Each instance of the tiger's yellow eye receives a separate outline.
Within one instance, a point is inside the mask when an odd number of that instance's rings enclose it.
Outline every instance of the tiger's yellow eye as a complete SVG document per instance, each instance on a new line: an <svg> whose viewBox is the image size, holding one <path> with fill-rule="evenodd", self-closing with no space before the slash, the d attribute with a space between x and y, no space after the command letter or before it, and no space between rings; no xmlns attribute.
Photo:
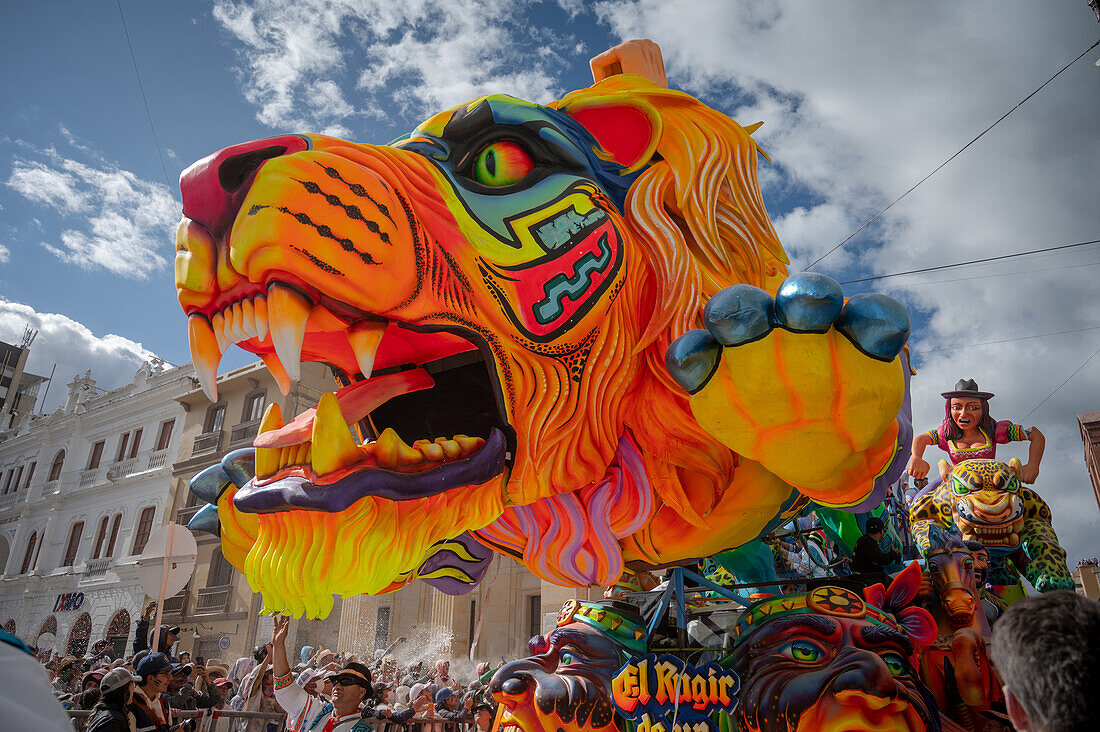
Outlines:
<svg viewBox="0 0 1100 732"><path fill-rule="evenodd" d="M501 140L488 145L478 153L473 166L473 178L484 186L499 187L515 184L527 176L534 168L534 162L528 153L516 142Z"/></svg>

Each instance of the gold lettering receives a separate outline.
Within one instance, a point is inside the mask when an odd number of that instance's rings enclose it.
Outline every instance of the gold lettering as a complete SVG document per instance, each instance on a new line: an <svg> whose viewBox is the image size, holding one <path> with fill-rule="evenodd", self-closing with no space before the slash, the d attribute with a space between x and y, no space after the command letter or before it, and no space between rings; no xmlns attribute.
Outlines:
<svg viewBox="0 0 1100 732"><path fill-rule="evenodd" d="M671 662L665 661L654 665L654 669L656 673L656 682L657 688L655 697L658 704L666 704L676 697L677 674L678 670Z"/></svg>
<svg viewBox="0 0 1100 732"><path fill-rule="evenodd" d="M691 692L693 707L698 710L705 709L708 705L709 700L707 694L707 681L703 676L695 675L691 680Z"/></svg>
<svg viewBox="0 0 1100 732"><path fill-rule="evenodd" d="M632 664L628 664L613 680L612 685L613 695L618 706L628 712L633 711L638 703L637 693L638 689L638 668Z"/></svg>
<svg viewBox="0 0 1100 732"><path fill-rule="evenodd" d="M718 699L723 705L728 707L731 703L731 699L728 693L728 689L734 685L734 680L728 676L721 676L718 681L719 689Z"/></svg>
<svg viewBox="0 0 1100 732"><path fill-rule="evenodd" d="M639 661L638 665L639 675L638 674L639 683L638 700L643 706L649 703L650 699L649 682L650 678L649 669L649 659L644 658Z"/></svg>

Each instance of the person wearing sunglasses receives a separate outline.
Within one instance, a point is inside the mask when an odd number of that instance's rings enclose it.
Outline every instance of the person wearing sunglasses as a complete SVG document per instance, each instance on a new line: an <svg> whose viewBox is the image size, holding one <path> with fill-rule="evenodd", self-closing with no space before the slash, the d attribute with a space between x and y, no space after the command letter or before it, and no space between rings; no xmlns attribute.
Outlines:
<svg viewBox="0 0 1100 732"><path fill-rule="evenodd" d="M296 683L289 664L285 644L290 618L283 616L274 616L272 643L275 698L287 713L287 731L292 732L311 730L318 732L369 732L373 729L362 716L361 706L373 696L371 672L367 666L352 660L327 677L332 683L331 701L312 696Z"/></svg>

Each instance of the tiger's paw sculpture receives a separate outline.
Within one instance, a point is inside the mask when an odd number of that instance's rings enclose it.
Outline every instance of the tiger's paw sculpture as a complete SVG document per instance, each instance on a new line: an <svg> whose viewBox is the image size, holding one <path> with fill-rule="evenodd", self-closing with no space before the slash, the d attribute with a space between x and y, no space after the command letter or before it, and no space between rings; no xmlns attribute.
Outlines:
<svg viewBox="0 0 1100 732"><path fill-rule="evenodd" d="M439 113L391 145L363 145L320 135L289 135L232 146L196 163L181 176L184 216L177 233L176 283L199 379L213 399L221 354L233 344L260 356L286 392L304 360L328 363L339 382L315 407L290 419L270 408L254 442L255 475L206 476L204 524L219 531L225 556L263 596L267 610L326 615L335 594L381 593L425 575L425 565L445 544L473 583L480 554L448 544L459 537L520 560L541 577L564 586L611 585L624 573L708 556L752 540L798 509L809 497L832 506L874 501L902 468L896 444L906 444L904 322L892 302L854 298L844 307L826 282L822 307L802 285L822 282L803 275L785 282L787 260L760 197L752 130L620 61L608 77L546 106L494 94ZM664 357L674 340L704 324L706 306L733 285L748 286L781 304L773 331L755 342L726 347L721 368L693 397L670 376ZM477 384L451 384L442 366L457 359L483 374ZM743 425L719 423L732 398L751 406ZM467 413L483 416L476 431L458 422ZM830 447L817 458L807 447L824 439ZM749 423L770 436L745 439Z"/></svg>
<svg viewBox="0 0 1100 732"><path fill-rule="evenodd" d="M851 505L865 498L867 469L886 467L894 454L899 431L895 422L905 395L902 351L910 330L909 316L899 302L881 295L859 295L845 302L839 283L815 272L791 276L780 286L774 298L762 289L738 284L717 293L705 306L702 319L706 329L692 330L675 340L665 355L670 374L691 394L691 409L702 426L743 457L755 460L809 497L829 505Z"/></svg>

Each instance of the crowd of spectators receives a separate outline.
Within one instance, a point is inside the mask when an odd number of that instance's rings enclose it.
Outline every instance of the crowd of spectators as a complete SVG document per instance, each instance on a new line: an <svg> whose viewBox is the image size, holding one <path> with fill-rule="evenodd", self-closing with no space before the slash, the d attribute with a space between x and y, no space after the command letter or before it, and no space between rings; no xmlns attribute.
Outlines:
<svg viewBox="0 0 1100 732"><path fill-rule="evenodd" d="M178 719L177 710L213 710L211 732L239 732L263 730L265 726L219 713L225 710L261 712L284 717L267 731L284 728L291 731L364 732L368 729L387 732L454 732L490 729L497 705L485 689L496 668L485 662L464 677L451 673L450 661L401 663L386 651L376 651L368 657L305 646L292 666L285 647L288 618L275 617L273 639L231 665L213 659L206 663L192 663L189 653L172 654L179 627L161 625L157 652L150 652L154 631L141 628L144 649L126 658L112 659L105 648L95 647L87 659L47 654L39 659L49 674L55 696L65 709L93 710L84 732L184 732L195 724Z"/></svg>

